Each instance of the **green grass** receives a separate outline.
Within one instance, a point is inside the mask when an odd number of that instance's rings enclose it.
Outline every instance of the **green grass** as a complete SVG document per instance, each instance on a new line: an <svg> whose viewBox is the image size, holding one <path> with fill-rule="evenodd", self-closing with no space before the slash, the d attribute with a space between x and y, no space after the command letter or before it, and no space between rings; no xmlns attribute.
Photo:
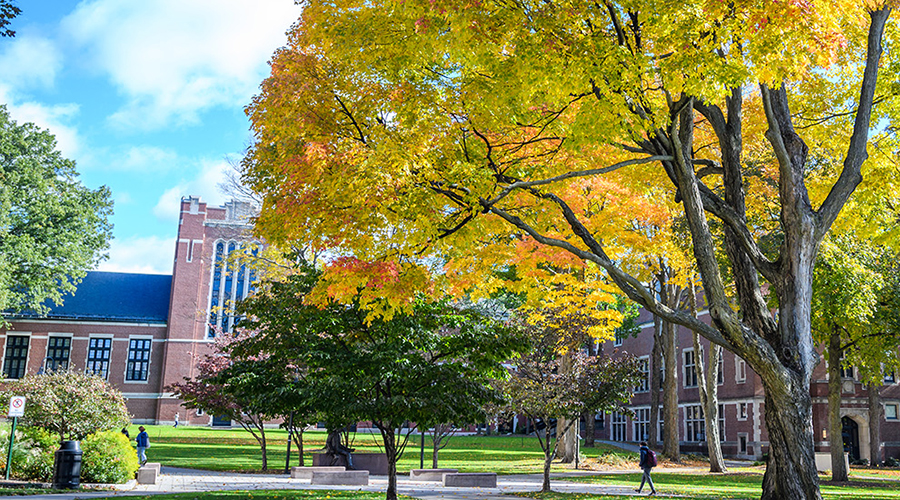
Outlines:
<svg viewBox="0 0 900 500"><path fill-rule="evenodd" d="M383 500L386 495L382 492L347 491L323 490L253 490L248 491L197 492L146 496L128 496L129 500L278 500L311 499L322 500L326 499L333 500ZM410 497L399 495L400 499L410 499Z"/></svg>
<svg viewBox="0 0 900 500"><path fill-rule="evenodd" d="M654 483L662 498L671 495L700 499L757 499L761 492L762 472L731 472L724 474L707 474L668 472L653 472ZM887 480L859 480L838 486L823 484L821 488L824 498L845 500L866 499L900 499L900 482ZM592 483L614 486L635 487L640 484L641 473L625 474L602 474L569 479L572 481ZM544 500L578 499L593 500L612 498L607 496L567 496L563 495L538 497ZM821 481L827 481L831 477L821 476Z"/></svg>
<svg viewBox="0 0 900 500"><path fill-rule="evenodd" d="M223 471L258 471L262 468L259 446L251 435L241 429L213 429L204 427L184 426L176 428L169 426L147 426L152 446L147 452L149 460L170 466ZM451 439L450 445L439 452L439 467L456 468L466 472L496 472L501 474L541 473L543 456L535 437L517 437L496 436L485 437L467 436L456 436ZM609 446L601 445L595 448L582 448L582 455L618 466L636 463L638 455ZM284 430L267 430L269 470L280 470L284 469L287 435ZM398 472L406 473L413 468L419 468L419 436L414 436L398 465ZM357 433L351 445L359 452L381 452L379 434ZM325 431L307 431L304 435L305 464L311 465L311 452L323 448L326 436ZM431 467L431 449L426 436L425 467ZM292 446L292 465L297 465L296 447ZM554 465L553 471L568 471L568 466Z"/></svg>

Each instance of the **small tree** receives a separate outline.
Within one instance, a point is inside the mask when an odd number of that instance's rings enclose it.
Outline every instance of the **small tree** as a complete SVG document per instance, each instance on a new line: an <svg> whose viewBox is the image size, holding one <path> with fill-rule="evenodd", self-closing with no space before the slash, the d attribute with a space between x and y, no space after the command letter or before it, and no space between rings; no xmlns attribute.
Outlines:
<svg viewBox="0 0 900 500"><path fill-rule="evenodd" d="M267 441L264 423L273 417L264 401L266 397L260 390L278 386L273 381L284 382L286 371L283 365L277 368L261 359L233 358L229 356L229 345L238 339L221 335L216 337L213 352L202 356L197 362L198 374L194 379L185 378L184 382L173 384L168 388L184 401L184 406L190 409L200 409L211 414L225 416L236 422L256 439L260 446L263 470L268 470L267 453ZM249 386L256 386L254 391L242 390Z"/></svg>
<svg viewBox="0 0 900 500"><path fill-rule="evenodd" d="M417 302L409 313L395 315L390 318L369 318L357 300L349 304L330 303L321 308L305 304L305 299L320 278L318 272L307 264L301 263L285 281L264 284L262 292L245 300L240 307L253 334L234 346L231 354L244 357L264 354L277 365L303 367L303 393L299 399L311 403L330 430L356 421L369 420L380 432L388 462L389 480L386 496L388 500L397 499L396 465L411 436L401 431L406 422L454 422L473 423L486 418L483 408L486 402L498 402L496 393L489 387L489 380L503 371L501 363L524 346L510 328L470 310L459 310L446 303Z"/></svg>
<svg viewBox="0 0 900 500"><path fill-rule="evenodd" d="M619 408L628 402L641 376L634 357L589 356L579 350L561 358L559 336L546 332L534 332L532 351L515 361L515 377L495 382L507 399L503 409L508 413L522 413L537 425L545 424L544 432L535 432L544 455L542 492L550 492L550 467L559 447L559 438L577 422L580 415L586 412L610 411ZM553 418L567 420L565 428L557 430L557 440L550 433L550 423ZM563 361L568 365L563 369Z"/></svg>
<svg viewBox="0 0 900 500"><path fill-rule="evenodd" d="M28 375L21 380L9 383L5 389L5 396L17 395L26 397L25 414L21 421L23 425L39 427L59 436L60 441L71 440L80 440L89 434L107 430L118 430L130 423L130 416L122 394L101 377L74 371L58 371L40 375Z"/></svg>

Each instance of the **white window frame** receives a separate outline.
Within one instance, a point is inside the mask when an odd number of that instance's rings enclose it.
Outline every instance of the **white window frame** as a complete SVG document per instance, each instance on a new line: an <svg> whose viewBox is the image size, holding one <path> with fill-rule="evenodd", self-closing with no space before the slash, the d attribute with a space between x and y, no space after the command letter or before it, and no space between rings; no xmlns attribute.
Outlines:
<svg viewBox="0 0 900 500"><path fill-rule="evenodd" d="M88 371L88 365L90 358L90 354L91 350L90 341L94 339L110 339L109 356L107 360L107 366L105 380L109 380L109 375L111 372L111 362L113 358L113 351L115 344L114 339L114 335L110 334L89 334L88 340L85 353L85 371L89 373L96 373L92 371Z"/></svg>
<svg viewBox="0 0 900 500"><path fill-rule="evenodd" d="M651 365L649 356L644 356L637 359L638 363L638 367L642 375L639 385L635 386L634 393L642 393L649 392L650 382L650 365Z"/></svg>
<svg viewBox="0 0 900 500"><path fill-rule="evenodd" d="M634 408L634 415L632 422L633 437L632 441L643 441L649 438L650 407L645 407L643 408Z"/></svg>
<svg viewBox="0 0 900 500"><path fill-rule="evenodd" d="M685 442L702 442L706 440L705 423L705 419L703 412L702 405L697 404L693 405L687 405L683 407L685 428Z"/></svg>
<svg viewBox="0 0 900 500"><path fill-rule="evenodd" d="M720 442L726 441L725 434L726 429L725 408L725 404L718 404L718 418L719 436Z"/></svg>
<svg viewBox="0 0 900 500"><path fill-rule="evenodd" d="M746 363L743 359L736 355L735 356L735 382L738 384L742 384L746 382L747 375L746 370Z"/></svg>
<svg viewBox="0 0 900 500"><path fill-rule="evenodd" d="M623 442L627 441L627 415L615 411L611 413L611 418L610 429L611 427L610 438L612 441Z"/></svg>
<svg viewBox="0 0 900 500"><path fill-rule="evenodd" d="M145 335L133 335L128 337L128 345L126 353L125 365L125 369L123 373L123 383L128 384L148 384L150 379L150 375L152 363L153 337ZM147 376L146 380L128 380L128 364L131 351L131 344L132 340L150 340L150 349L148 354L147 367Z"/></svg>
<svg viewBox="0 0 900 500"><path fill-rule="evenodd" d="M749 410L749 403L745 402L738 402L737 405L737 421L744 421L748 420Z"/></svg>
<svg viewBox="0 0 900 500"><path fill-rule="evenodd" d="M900 411L898 411L898 404L889 403L884 405L885 413L885 420L900 420ZM892 409L893 416L890 416L888 408Z"/></svg>
<svg viewBox="0 0 900 500"><path fill-rule="evenodd" d="M748 455L750 447L749 446L749 435L746 433L737 433L738 439L737 438L738 445L738 455Z"/></svg>
<svg viewBox="0 0 900 500"><path fill-rule="evenodd" d="M717 379L717 385L724 385L725 380L724 367L724 349L719 354L718 362Z"/></svg>
<svg viewBox="0 0 900 500"><path fill-rule="evenodd" d="M41 362L41 367L43 367L46 359L50 354L50 338L68 338L70 342L69 347L68 359L66 360L66 364L67 370L71 365L71 358L72 352L74 345L74 333L48 332L47 340L45 348L45 355Z"/></svg>
<svg viewBox="0 0 900 500"><path fill-rule="evenodd" d="M698 387L698 379L699 379L696 368L696 364L698 360L693 348L685 348L682 352L682 362L683 388L694 388ZM689 356L692 362L688 365L688 360Z"/></svg>

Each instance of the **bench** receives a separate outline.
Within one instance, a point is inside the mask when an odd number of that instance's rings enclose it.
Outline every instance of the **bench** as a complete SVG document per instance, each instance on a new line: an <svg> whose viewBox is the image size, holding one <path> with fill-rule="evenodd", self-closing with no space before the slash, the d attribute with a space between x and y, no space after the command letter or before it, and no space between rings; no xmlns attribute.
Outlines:
<svg viewBox="0 0 900 500"><path fill-rule="evenodd" d="M474 487L497 488L497 477L496 473L445 473L443 476L443 485L447 487Z"/></svg>
<svg viewBox="0 0 900 500"><path fill-rule="evenodd" d="M160 464L156 463L148 463L139 468L136 475L137 484L156 484L156 481L159 474Z"/></svg>
<svg viewBox="0 0 900 500"><path fill-rule="evenodd" d="M410 474L410 481L435 481L439 482L443 480L443 475L446 473L457 473L459 469L411 469Z"/></svg>
<svg viewBox="0 0 900 500"><path fill-rule="evenodd" d="M290 477L293 479L311 479L313 472L337 472L346 470L344 466L308 466L306 467L291 467Z"/></svg>
<svg viewBox="0 0 900 500"><path fill-rule="evenodd" d="M346 470L344 471L316 471L311 474L311 485L368 485L369 481L369 471L363 470Z"/></svg>

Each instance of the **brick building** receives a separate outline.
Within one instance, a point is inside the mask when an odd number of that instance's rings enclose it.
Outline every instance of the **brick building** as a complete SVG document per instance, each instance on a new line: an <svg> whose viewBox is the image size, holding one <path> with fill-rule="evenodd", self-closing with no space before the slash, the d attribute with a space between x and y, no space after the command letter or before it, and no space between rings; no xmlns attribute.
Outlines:
<svg viewBox="0 0 900 500"><path fill-rule="evenodd" d="M123 393L136 423L172 423L178 412L180 423L193 424L230 423L213 421L213 417L186 410L165 388L195 374L195 357L209 349L216 330L230 331L235 321L227 306L251 292L254 279L253 271L232 262L226 256L243 248L257 248L249 234L251 205L240 202L230 202L221 207L209 207L197 197L182 198L172 275L89 272L73 296L65 297L63 305L51 307L48 314L42 315L24 313L6 317L9 323L8 329L0 329L0 343L3 347L2 371L7 378L16 379L43 369L66 368L92 371L106 378Z"/></svg>
<svg viewBox="0 0 900 500"><path fill-rule="evenodd" d="M723 350L718 378L719 424L723 453L727 457L759 460L769 450L764 416L765 396L761 380L744 361L732 353ZM654 323L650 314L642 310L639 334L635 337L612 340L603 345L604 352L625 351L637 357L647 377L637 388L629 406L634 412L634 418L616 413L603 415L596 434L601 438L616 441L638 441L646 439L651 401L649 389L650 352L652 348ZM678 356L679 438L682 452L706 453L705 424L700 404L698 383L694 366L701 358L694 353L692 332L679 327L677 345ZM842 369L842 404L843 440L851 458L868 458L870 449L869 434L868 391L855 377L855 369ZM879 390L884 413L880 423L885 457L900 457L900 388L894 375L885 376L884 384ZM826 363L823 357L814 372L811 390L813 397L813 422L816 452L830 452L827 409L828 379ZM702 351L709 350L709 342L701 338ZM663 430L661 421L658 430L660 437Z"/></svg>

